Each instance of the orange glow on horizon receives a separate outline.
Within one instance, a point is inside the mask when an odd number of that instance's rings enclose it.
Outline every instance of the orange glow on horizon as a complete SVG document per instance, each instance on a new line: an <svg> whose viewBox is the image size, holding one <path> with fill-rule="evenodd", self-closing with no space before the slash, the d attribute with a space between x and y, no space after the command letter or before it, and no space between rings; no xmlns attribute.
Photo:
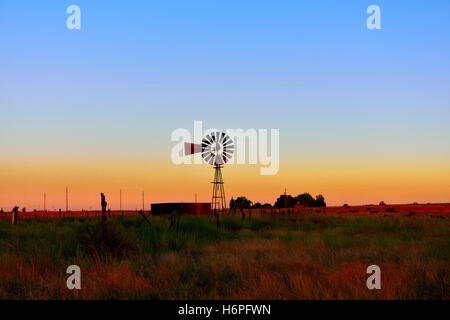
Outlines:
<svg viewBox="0 0 450 320"><path fill-rule="evenodd" d="M99 193L104 191L111 209L119 209L119 190L122 189L122 208L127 209L142 209L142 191L145 191L145 204L147 210L150 203L163 202L193 202L197 193L198 202L210 202L212 188L213 170L209 165L185 165L175 166L168 160L141 161L133 159L84 159L40 159L31 161L27 159L2 159L1 164L0 175L2 182L0 189L0 207L8 210L13 206L25 207L29 210L43 209L43 192L47 194L47 210L65 208L65 187L69 186L69 208L73 210L83 209L99 209ZM323 194L328 205L357 204L377 203L382 200L388 203L423 203L450 202L450 168L446 162L429 162L379 161L371 160L363 161L359 159L352 162L332 161L281 162L279 174L275 176L260 176L259 165L228 165L223 170L227 202L232 197L244 195L254 202L273 203L286 187L288 194L296 195L307 191L313 195Z"/></svg>

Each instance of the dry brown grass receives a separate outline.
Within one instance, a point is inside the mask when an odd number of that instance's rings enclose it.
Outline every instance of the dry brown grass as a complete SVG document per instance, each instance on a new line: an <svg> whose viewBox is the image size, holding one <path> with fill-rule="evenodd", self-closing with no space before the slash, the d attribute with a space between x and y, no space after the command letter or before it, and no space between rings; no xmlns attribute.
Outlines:
<svg viewBox="0 0 450 320"><path fill-rule="evenodd" d="M299 217L304 225L299 229L292 229L292 220L271 229L265 229L262 221L252 227L233 232L235 240L215 241L202 245L182 244L179 249L155 253L143 249L131 256L120 257L101 254L78 255L77 263L82 269L82 290L69 291L66 287L66 267L75 262L61 254L61 259L55 259L44 247L36 246L31 255L26 254L18 243L9 243L9 253L0 255L0 299L15 299L450 299L450 266L448 258L448 220L422 217L406 218L389 224L383 220L378 220L377 235L382 234L381 239L373 237L363 243L357 240L371 231L367 228L373 220L363 221L361 226L357 220L347 221L340 219ZM368 290L366 286L366 267L373 264L379 265L382 271L381 290ZM421 236L425 232L430 239L423 243ZM173 237L185 239L186 235L174 233ZM392 230L392 225L398 225L403 232ZM333 224L337 224L340 228L328 230ZM364 233L357 228L366 228L368 232ZM423 229L428 224L431 231ZM191 234L198 231L188 229Z"/></svg>
<svg viewBox="0 0 450 320"><path fill-rule="evenodd" d="M443 262L421 262L422 248L408 248L408 254L394 261L384 258L384 252L371 248L328 250L320 239L313 239L304 244L286 243L276 240L222 243L210 245L203 249L193 252L166 253L157 258L148 257L145 270L136 267L131 259L122 262L101 260L91 261L82 271L82 290L68 291L65 286L66 276L58 266L46 264L45 259L38 264L26 264L13 259L1 259L0 268L2 281L0 297L16 296L29 299L47 298L52 299L116 299L129 298L162 299L400 299L449 298L449 265ZM382 272L382 290L367 290L365 269L372 263L380 265Z"/></svg>

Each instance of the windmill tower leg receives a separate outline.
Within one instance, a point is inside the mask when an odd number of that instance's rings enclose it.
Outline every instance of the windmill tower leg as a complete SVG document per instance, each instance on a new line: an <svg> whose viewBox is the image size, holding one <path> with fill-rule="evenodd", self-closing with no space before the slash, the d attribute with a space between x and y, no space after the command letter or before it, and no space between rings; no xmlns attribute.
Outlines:
<svg viewBox="0 0 450 320"><path fill-rule="evenodd" d="M214 215L216 216L216 221L218 227L219 225L219 212L221 211L223 212L226 206L225 201L224 183L221 171L222 167L221 165L216 165L214 166L215 172L213 184L212 207Z"/></svg>

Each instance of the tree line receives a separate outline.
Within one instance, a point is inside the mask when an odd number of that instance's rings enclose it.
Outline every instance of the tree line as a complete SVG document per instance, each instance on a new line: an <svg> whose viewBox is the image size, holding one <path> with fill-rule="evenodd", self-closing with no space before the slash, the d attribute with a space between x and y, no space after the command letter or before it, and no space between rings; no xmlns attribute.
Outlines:
<svg viewBox="0 0 450 320"><path fill-rule="evenodd" d="M310 207L326 207L326 204L324 196L320 194L315 197L315 198L308 193L305 192L295 197L288 195L283 194L279 196L273 206L273 207L278 208L293 208L297 206ZM233 197L230 201L230 209L244 209L251 208L255 209L263 207L271 207L272 205L268 203L262 204L258 202L254 203L248 199L244 196L240 196L235 199Z"/></svg>

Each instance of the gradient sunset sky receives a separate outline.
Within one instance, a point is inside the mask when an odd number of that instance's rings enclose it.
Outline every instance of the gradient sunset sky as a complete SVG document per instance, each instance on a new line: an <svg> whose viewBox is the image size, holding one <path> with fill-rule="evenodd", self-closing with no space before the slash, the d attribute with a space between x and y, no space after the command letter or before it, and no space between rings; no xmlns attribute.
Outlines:
<svg viewBox="0 0 450 320"><path fill-rule="evenodd" d="M211 166L175 166L169 157L175 142L170 141L171 132L178 127L193 130L194 120L202 120L205 128L280 129L280 170L276 176L260 176L260 165L229 165L223 169L227 199L245 194L253 202L273 202L284 190L293 195L305 192L324 195L328 205L379 203L450 202L450 1L91 1L0 1L0 207L8 210L15 205L29 209L43 209L43 192L47 194L47 209L64 208L65 185L70 189L70 209L99 209L99 192L104 192L112 209L119 208L119 189L123 190L123 206L130 209L141 208L141 192L145 191L147 207L151 202L186 201L210 201L213 172ZM368 30L366 7L375 3L381 7L381 30ZM71 3L81 7L81 30L68 30L66 9Z"/></svg>

